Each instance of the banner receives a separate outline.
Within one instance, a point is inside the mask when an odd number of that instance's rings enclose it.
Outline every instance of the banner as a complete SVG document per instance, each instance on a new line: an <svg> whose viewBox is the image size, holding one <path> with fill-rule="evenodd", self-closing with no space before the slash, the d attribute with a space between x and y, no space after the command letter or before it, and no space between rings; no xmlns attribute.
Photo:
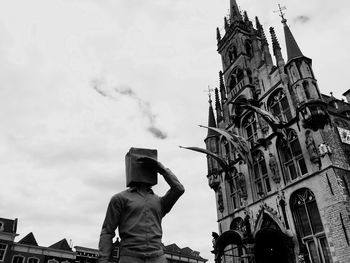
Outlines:
<svg viewBox="0 0 350 263"><path fill-rule="evenodd" d="M348 130L343 128L337 127L342 143L345 143L350 145L350 130Z"/></svg>

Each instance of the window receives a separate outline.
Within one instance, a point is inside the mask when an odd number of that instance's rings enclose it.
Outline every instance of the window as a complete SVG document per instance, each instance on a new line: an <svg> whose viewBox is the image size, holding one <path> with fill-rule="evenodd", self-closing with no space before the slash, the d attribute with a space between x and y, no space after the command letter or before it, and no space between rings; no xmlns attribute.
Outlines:
<svg viewBox="0 0 350 263"><path fill-rule="evenodd" d="M281 89L276 93L274 94L269 98L268 105L269 110L282 121L288 122L288 121L292 119L292 115L290 109L290 108L287 97L282 89Z"/></svg>
<svg viewBox="0 0 350 263"><path fill-rule="evenodd" d="M39 259L37 258L31 257L30 259L29 257L27 263L39 263Z"/></svg>
<svg viewBox="0 0 350 263"><path fill-rule="evenodd" d="M254 146L257 141L258 137L257 130L257 122L254 114L251 114L243 120L243 126L245 133L246 138L251 148Z"/></svg>
<svg viewBox="0 0 350 263"><path fill-rule="evenodd" d="M258 152L253 153L253 179L255 187L255 191L258 198L260 195L264 195L267 193L271 191L271 187L269 178L268 176L268 172L265 159L263 153L260 151L256 151Z"/></svg>
<svg viewBox="0 0 350 263"><path fill-rule="evenodd" d="M225 175L225 179L228 185L227 189L230 189L230 194L231 198L229 203L230 206L233 210L241 207L242 203L241 202L241 193L242 191L240 187L240 177L239 179L240 174L238 173L236 169L235 169L231 172L226 176Z"/></svg>
<svg viewBox="0 0 350 263"><path fill-rule="evenodd" d="M22 256L17 255L13 257L12 262L13 263L24 263L24 257Z"/></svg>
<svg viewBox="0 0 350 263"><path fill-rule="evenodd" d="M4 231L4 223L0 221L0 231Z"/></svg>
<svg viewBox="0 0 350 263"><path fill-rule="evenodd" d="M245 43L245 47L247 56L251 58L253 55L253 53L251 41L247 40Z"/></svg>
<svg viewBox="0 0 350 263"><path fill-rule="evenodd" d="M1 243L0 244L0 261L4 261L5 256L6 254L7 248L7 244Z"/></svg>
<svg viewBox="0 0 350 263"><path fill-rule="evenodd" d="M291 130L288 134L288 142L280 140L278 142L278 146L282 161L285 173L285 177L286 183L295 180L298 176L302 176L308 172L297 135L295 131Z"/></svg>
<svg viewBox="0 0 350 263"><path fill-rule="evenodd" d="M296 192L291 196L290 203L297 232L299 241L301 247L305 247L307 249L308 255L312 263L329 263L331 258L330 251L327 240L325 236L323 226L320 215L314 195L309 189L303 188Z"/></svg>

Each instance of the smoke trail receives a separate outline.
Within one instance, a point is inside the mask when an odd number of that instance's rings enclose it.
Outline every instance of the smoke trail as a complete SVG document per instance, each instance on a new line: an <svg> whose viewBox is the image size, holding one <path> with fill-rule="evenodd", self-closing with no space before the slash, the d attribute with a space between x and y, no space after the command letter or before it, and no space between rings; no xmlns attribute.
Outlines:
<svg viewBox="0 0 350 263"><path fill-rule="evenodd" d="M143 117L147 118L148 124L147 131L151 133L155 138L162 139L167 139L167 134L157 127L155 122L156 116L152 111L150 103L140 98L131 87L127 86L122 86L113 88L112 91L106 87L104 80L95 79L91 82L94 89L101 95L105 97L109 98L113 100L118 100L118 98L115 94L126 96L130 98L136 102L141 113Z"/></svg>

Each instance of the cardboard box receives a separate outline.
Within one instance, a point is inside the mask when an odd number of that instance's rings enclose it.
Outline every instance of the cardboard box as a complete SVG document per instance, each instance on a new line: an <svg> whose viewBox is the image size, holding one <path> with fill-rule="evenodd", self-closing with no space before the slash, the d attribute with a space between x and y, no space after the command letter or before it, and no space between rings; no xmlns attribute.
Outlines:
<svg viewBox="0 0 350 263"><path fill-rule="evenodd" d="M157 150L153 149L134 148L130 148L129 152L125 155L126 171L126 183L127 187L133 186L134 183L140 182L149 184L152 186L157 184L157 172L146 169L138 162L138 158L143 157L148 157L157 160Z"/></svg>

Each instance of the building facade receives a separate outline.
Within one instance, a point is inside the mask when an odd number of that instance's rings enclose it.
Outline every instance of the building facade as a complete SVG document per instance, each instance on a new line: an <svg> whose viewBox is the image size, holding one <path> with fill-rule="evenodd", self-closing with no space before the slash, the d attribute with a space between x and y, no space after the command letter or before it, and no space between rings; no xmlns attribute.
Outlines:
<svg viewBox="0 0 350 263"><path fill-rule="evenodd" d="M0 263L98 263L98 250L96 249L80 246L74 246L74 251L65 238L48 247L39 246L32 232L28 234L17 242L15 239L18 235L17 230L18 219L11 220L13 219L0 218ZM163 246L164 252L168 263L182 263L186 262L195 263L204 263L208 260L201 257L199 252L193 250L188 247L184 248L179 248L175 243L167 246ZM120 244L118 238L114 244L114 250L110 262L119 262L119 248Z"/></svg>
<svg viewBox="0 0 350 263"><path fill-rule="evenodd" d="M271 55L265 32L257 17L254 26L246 12L241 13L235 0L230 0L230 15L224 19L225 32L221 32L217 28L217 49L222 61L222 69L219 73L219 88L215 89L214 106L211 97L209 101L208 133L205 140L207 155L209 185L215 192L217 204L217 213L219 233L213 233L216 262L280 262L345 263L350 261L350 89L342 95L346 96L347 102L321 93L312 68L312 60L303 54L292 33L282 12L281 17L284 30L287 58L283 58L280 44L272 26L269 30L271 37L273 55Z"/></svg>

